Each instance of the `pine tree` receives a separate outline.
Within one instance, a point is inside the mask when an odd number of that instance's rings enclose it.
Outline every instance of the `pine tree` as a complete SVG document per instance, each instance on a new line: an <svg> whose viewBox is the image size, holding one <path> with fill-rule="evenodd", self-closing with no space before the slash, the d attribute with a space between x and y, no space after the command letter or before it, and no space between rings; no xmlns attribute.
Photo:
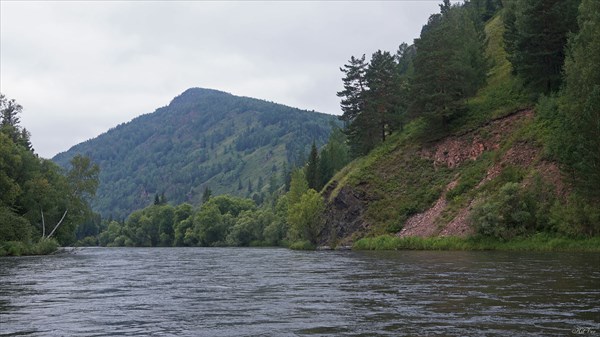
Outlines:
<svg viewBox="0 0 600 337"><path fill-rule="evenodd" d="M365 63L365 54L360 58L351 57L348 64L339 69L346 75L343 79L344 90L337 93L337 97L341 97L341 109L343 113L340 118L345 124L345 132L348 138L352 152L355 156L364 155L374 146L372 143L375 135L370 134L375 128L372 120L365 116L366 102L366 93L367 89L365 76L367 67L367 63Z"/></svg>
<svg viewBox="0 0 600 337"><path fill-rule="evenodd" d="M564 51L569 33L577 31L577 7L581 0L521 0L513 3L507 8L505 42L513 69L535 92L548 93L559 89L562 79L562 68L565 57Z"/></svg>
<svg viewBox="0 0 600 337"><path fill-rule="evenodd" d="M308 185L308 187L318 191L321 187L321 180L319 176L319 166L318 168L319 161L319 157L315 142L312 142L311 150L305 170L305 174Z"/></svg>
<svg viewBox="0 0 600 337"><path fill-rule="evenodd" d="M563 142L561 152L570 156L567 163L577 171L576 180L578 185L590 195L600 199L600 40L600 2L596 0L583 0L579 9L579 32L571 37L568 44L568 53L565 64L565 86L562 109L566 115L566 122L563 126L569 141Z"/></svg>
<svg viewBox="0 0 600 337"><path fill-rule="evenodd" d="M206 186L203 193L202 198L202 204L203 204L207 203L210 199L212 195L212 190L208 187L210 186Z"/></svg>
<svg viewBox="0 0 600 337"><path fill-rule="evenodd" d="M423 116L429 120L431 126L440 126L446 129L450 121L454 118L463 110L464 99L474 94L479 87L484 83L486 71L486 64L483 52L483 41L465 8L458 6L453 6L449 8L444 7L443 14L437 14L430 16L428 23L423 27L420 38L415 40L415 46L418 51L414 61L414 74L411 91L413 99L410 109L414 117Z"/></svg>
<svg viewBox="0 0 600 337"><path fill-rule="evenodd" d="M33 151L33 149L30 140L30 133L25 129L20 127L20 119L19 115L22 111L23 107L13 99L9 100L6 96L0 93L0 132L4 133L16 144L22 146L28 150Z"/></svg>
<svg viewBox="0 0 600 337"><path fill-rule="evenodd" d="M367 97L365 113L375 122L370 124L374 125L377 130L378 136L377 138L378 142L385 142L387 135L399 128L397 108L399 101L398 97L400 80L395 59L389 52L383 52L380 50L373 54L367 70L365 74L365 78L368 89L366 96Z"/></svg>

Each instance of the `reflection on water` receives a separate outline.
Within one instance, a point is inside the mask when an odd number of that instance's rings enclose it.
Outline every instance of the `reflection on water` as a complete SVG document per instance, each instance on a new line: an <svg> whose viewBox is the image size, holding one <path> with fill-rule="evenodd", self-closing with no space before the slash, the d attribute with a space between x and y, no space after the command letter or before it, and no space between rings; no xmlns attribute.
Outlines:
<svg viewBox="0 0 600 337"><path fill-rule="evenodd" d="M281 249L204 248L86 248L70 254L39 257L0 258L0 335L169 336L294 336L307 335L330 336L482 336L565 336L583 330L600 335L600 254L470 252L298 252Z"/></svg>

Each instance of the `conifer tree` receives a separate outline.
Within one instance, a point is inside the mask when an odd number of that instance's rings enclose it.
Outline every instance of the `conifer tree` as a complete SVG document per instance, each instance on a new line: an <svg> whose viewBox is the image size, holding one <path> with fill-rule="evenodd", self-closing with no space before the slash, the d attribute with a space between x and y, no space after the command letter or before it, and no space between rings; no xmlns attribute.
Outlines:
<svg viewBox="0 0 600 337"><path fill-rule="evenodd" d="M307 172L305 174L308 185L308 187L318 191L321 187L321 180L319 174L319 166L318 168L319 161L319 157L315 142L313 142L311 148L311 149L305 171Z"/></svg>
<svg viewBox="0 0 600 337"><path fill-rule="evenodd" d="M399 102L398 98L399 88L399 76L395 59L389 52L383 52L380 50L373 54L365 75L366 83L368 87L365 113L375 122L368 126L376 128L377 138L379 142L385 142L387 135L391 133L398 128L399 124L397 108Z"/></svg>
<svg viewBox="0 0 600 337"><path fill-rule="evenodd" d="M596 0L583 0L579 9L579 32L569 39L568 52L565 64L565 84L562 109L566 115L566 122L563 126L566 130L567 137L562 145L561 153L570 157L566 160L577 173L575 179L588 194L600 199L600 40L600 2Z"/></svg>
<svg viewBox="0 0 600 337"><path fill-rule="evenodd" d="M415 45L417 52L414 62L414 75L412 83L411 94L413 98L411 109L413 116L425 116L429 121L431 126L437 125L447 129L450 121L458 115L463 109L464 99L474 94L479 87L484 83L486 71L486 64L483 52L483 42L474 23L464 7L456 6L448 7L444 5L442 9L443 14L435 14L430 17L428 23L423 27L420 38L415 40Z"/></svg>
<svg viewBox="0 0 600 337"><path fill-rule="evenodd" d="M547 93L558 90L562 80L562 68L565 57L565 48L569 33L577 31L577 8L580 0L522 0L513 2L508 6L505 19L506 31L504 37L513 71L517 74L536 92Z"/></svg>

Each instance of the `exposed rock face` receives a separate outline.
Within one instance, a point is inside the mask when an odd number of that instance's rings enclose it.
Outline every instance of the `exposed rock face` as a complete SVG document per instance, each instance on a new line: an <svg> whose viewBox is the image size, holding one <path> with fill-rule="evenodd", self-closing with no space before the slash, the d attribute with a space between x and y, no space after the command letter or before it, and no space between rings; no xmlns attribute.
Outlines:
<svg viewBox="0 0 600 337"><path fill-rule="evenodd" d="M451 168L457 167L468 160L476 160L486 151L494 150L499 148L502 138L512 131L516 123L533 117L533 110L522 110L508 116L494 120L479 129L455 136L449 136L421 150L422 157L433 159L435 167L445 166Z"/></svg>
<svg viewBox="0 0 600 337"><path fill-rule="evenodd" d="M499 149L503 140L522 122L533 119L533 110L522 110L510 115L494 120L479 128L459 135L453 135L427 145L422 148L416 154L433 162L434 167L456 168L467 161L478 159L484 152ZM375 198L367 194L365 186L346 186L342 187L337 195L328 203L325 215L326 224L321 236L321 242L347 244L354 238L360 237L367 232L371 224L364 219L369 203ZM411 216L405 222L398 236L467 236L474 233L468 222L471 209L477 200L470 200L466 206L458 211L451 221L440 224L440 218L448 204L446 193L455 187L459 180L455 179L447 185L440 197L425 211ZM539 148L532 144L523 142L512 145L489 169L485 177L475 188L479 188L485 183L497 177L508 164L526 168L535 165L545 181L549 181L555 186L559 194L564 193L564 185L561 181L558 167L554 164L539 160ZM333 190L338 186L335 182L323 194L328 201ZM392 174L402 174L391 167L383 170Z"/></svg>
<svg viewBox="0 0 600 337"><path fill-rule="evenodd" d="M344 240L350 237L353 233L362 232L370 226L362 219L367 206L367 197L364 193L352 188L348 186L343 186L336 196L327 206L325 214L326 225L320 236L321 243L346 244ZM333 184L324 192L326 200L337 184Z"/></svg>

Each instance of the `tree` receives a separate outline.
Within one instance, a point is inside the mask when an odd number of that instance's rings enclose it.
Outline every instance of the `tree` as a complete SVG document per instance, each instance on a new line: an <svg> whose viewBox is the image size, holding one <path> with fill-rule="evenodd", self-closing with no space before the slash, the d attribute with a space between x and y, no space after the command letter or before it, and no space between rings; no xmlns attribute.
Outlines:
<svg viewBox="0 0 600 337"><path fill-rule="evenodd" d="M305 168L305 174L308 185L308 187L317 190L321 189L321 180L319 174L319 156L318 151L314 142L313 142L309 156L308 161Z"/></svg>
<svg viewBox="0 0 600 337"><path fill-rule="evenodd" d="M412 82L411 93L413 100L410 109L414 117L424 116L429 120L431 128L438 125L446 129L450 121L463 111L464 100L475 93L478 88L484 83L487 65L484 58L482 37L478 32L476 26L465 8L459 6L445 7L442 14L435 14L430 17L428 22L423 28L419 39L415 39L415 45L417 52L414 62L414 76Z"/></svg>
<svg viewBox="0 0 600 337"><path fill-rule="evenodd" d="M71 217L69 224L69 228L62 231L62 241L67 240L72 236L78 222L80 222L91 215L91 210L89 206L89 200L95 195L99 181L99 166L92 163L89 157L85 157L81 155L76 155L71 160L71 170L68 171L66 176L69 189L63 196L68 202L63 214L47 237L50 238L62 224L70 209Z"/></svg>
<svg viewBox="0 0 600 337"><path fill-rule="evenodd" d="M369 123L376 128L377 138L379 142L385 142L387 135L398 129L400 124L397 111L400 80L395 58L388 52L383 52L379 50L373 54L365 75L366 83L369 89L367 93L366 112L375 123Z"/></svg>
<svg viewBox="0 0 600 337"><path fill-rule="evenodd" d="M569 34L577 31L577 10L580 0L522 0L510 3L505 18L506 32L504 37L513 71L521 77L535 92L548 93L559 89L562 81L562 68L565 57L565 48Z"/></svg>
<svg viewBox="0 0 600 337"><path fill-rule="evenodd" d="M348 145L346 144L347 138L340 128L334 127L331 132L329 140L322 150L319 157L319 175L321 179L320 186L325 186L330 179L334 176L334 174L344 167L350 160L350 155Z"/></svg>
<svg viewBox="0 0 600 337"><path fill-rule="evenodd" d="M290 205L288 213L288 222L290 225L292 239L307 240L313 244L317 244L319 234L322 230L324 222L323 215L325 207L323 199L319 193L312 189L310 189L305 193L303 194L297 203Z"/></svg>
<svg viewBox="0 0 600 337"><path fill-rule="evenodd" d="M337 93L337 97L341 97L341 109L343 113L340 118L345 124L345 132L348 137L352 153L357 156L366 154L373 146L372 142L375 135L368 134L374 130L373 121L365 116L366 102L366 93L367 89L365 76L367 67L368 66L365 62L365 54L360 58L351 57L348 64L339 69L346 75L343 79L344 86L344 90Z"/></svg>
<svg viewBox="0 0 600 337"><path fill-rule="evenodd" d="M21 129L20 124L20 119L19 115L22 111L23 107L13 99L9 99L4 95L0 93L0 132L5 133L16 144L23 146L28 150L33 150L30 141L30 133L25 129Z"/></svg>
<svg viewBox="0 0 600 337"><path fill-rule="evenodd" d="M562 99L561 110L565 116L566 122L561 124L564 136L559 145L559 154L568 156L565 161L576 171L575 180L581 189L591 196L600 199L600 139L600 39L600 2L592 0L583 0L580 6L578 19L579 31L569 39L565 64L565 85Z"/></svg>
<svg viewBox="0 0 600 337"><path fill-rule="evenodd" d="M203 193L202 198L202 204L203 204L207 203L210 199L212 195L212 190L207 186L206 186Z"/></svg>
<svg viewBox="0 0 600 337"><path fill-rule="evenodd" d="M297 168L291 175L291 180L289 192L287 194L287 198L288 206L299 202L301 197L308 189L308 183L306 179L304 171Z"/></svg>

